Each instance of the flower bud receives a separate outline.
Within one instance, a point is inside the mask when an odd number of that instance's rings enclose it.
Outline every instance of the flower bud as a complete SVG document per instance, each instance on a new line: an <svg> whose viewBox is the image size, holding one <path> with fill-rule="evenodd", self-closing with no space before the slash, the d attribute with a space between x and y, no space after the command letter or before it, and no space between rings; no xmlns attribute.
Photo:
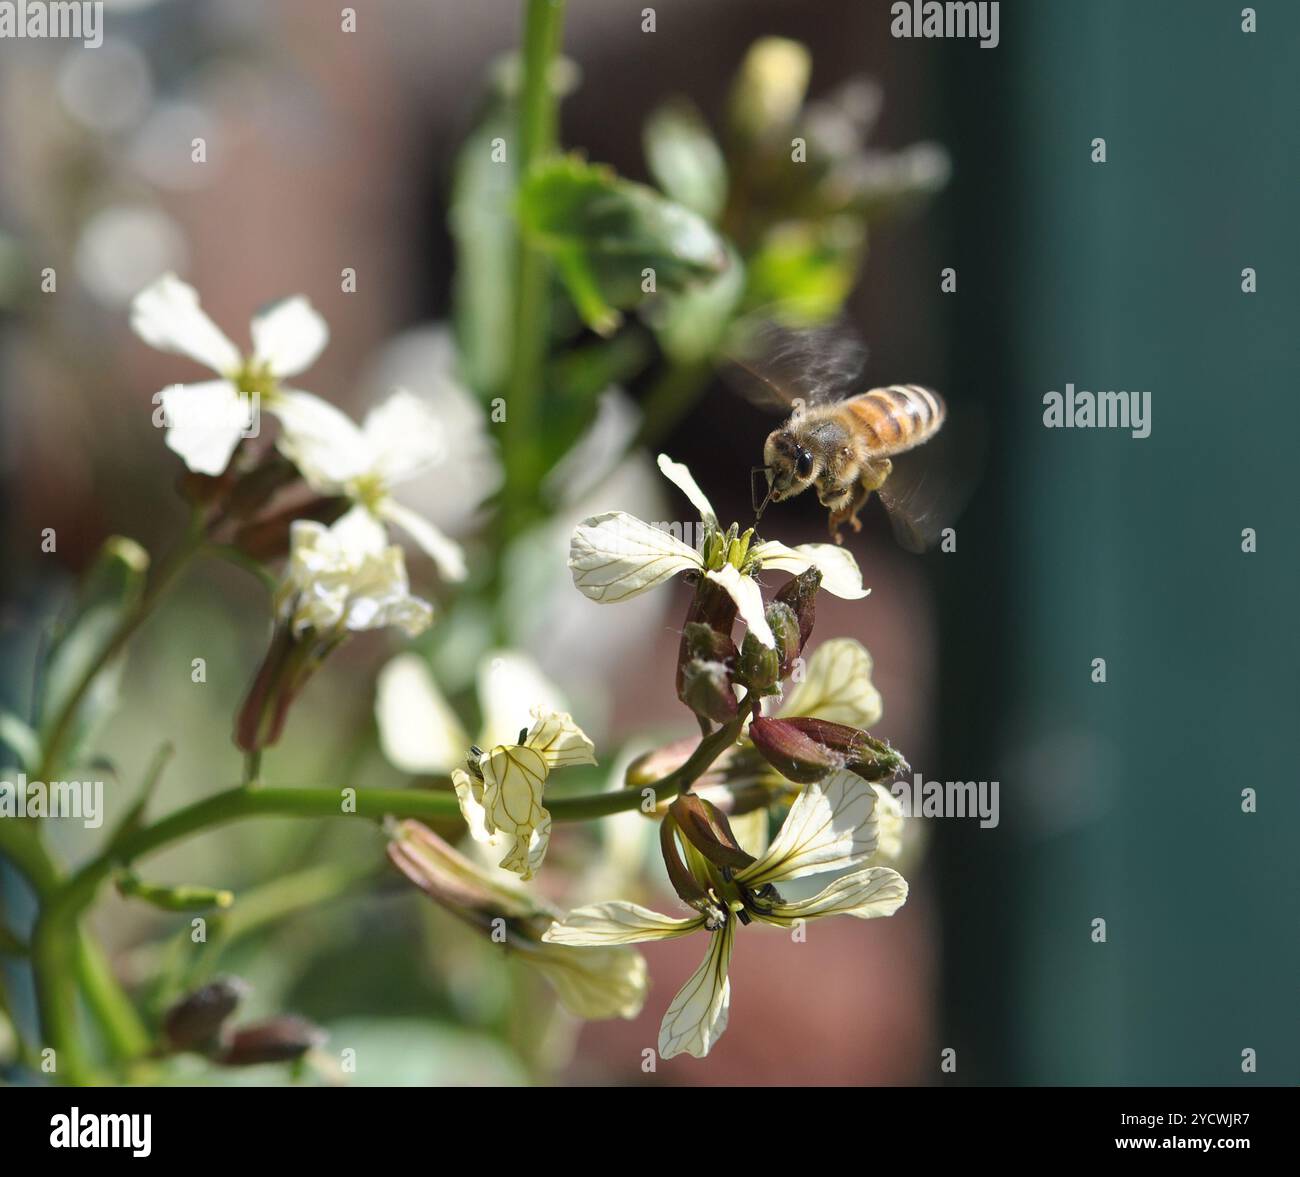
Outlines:
<svg viewBox="0 0 1300 1177"><path fill-rule="evenodd" d="M756 860L740 847L725 815L716 806L694 793L685 793L676 798L669 807L670 813L683 835L708 861L716 866L739 870L751 864Z"/></svg>
<svg viewBox="0 0 1300 1177"><path fill-rule="evenodd" d="M815 781L836 770L847 769L870 781L889 780L898 772L907 770L908 765L901 755L884 743L855 728L814 718L797 717L788 719L756 718L750 724L750 737L755 747L773 767L788 779L800 783Z"/></svg>
<svg viewBox="0 0 1300 1177"><path fill-rule="evenodd" d="M724 588L706 577L701 576L685 620L679 650L676 686L678 697L684 699L684 678L686 665L695 658L717 661L734 660L737 652L731 637L737 614L737 605ZM706 639L702 631L710 631L713 636Z"/></svg>
<svg viewBox="0 0 1300 1177"><path fill-rule="evenodd" d="M793 612L798 624L798 647L790 661L799 656L811 635L815 621L815 600L822 581L821 571L814 567L788 581L774 596L773 602L785 605ZM783 674L788 672L788 668L783 666Z"/></svg>
<svg viewBox="0 0 1300 1177"><path fill-rule="evenodd" d="M282 623L276 627L270 646L236 718L234 740L238 748L247 753L275 744L280 738L290 707L315 669L310 643L296 641L289 626Z"/></svg>
<svg viewBox="0 0 1300 1177"><path fill-rule="evenodd" d="M755 696L773 693L781 678L781 654L776 648L765 646L757 640L752 633L747 633L742 644L736 678Z"/></svg>
<svg viewBox="0 0 1300 1177"><path fill-rule="evenodd" d="M250 990L250 986L239 977L220 977L188 994L169 1008L163 1018L163 1036L172 1051L205 1050L216 1042L223 1024Z"/></svg>
<svg viewBox="0 0 1300 1177"><path fill-rule="evenodd" d="M682 669L680 699L699 716L717 723L725 723L734 717L739 709L727 667L721 662L693 659Z"/></svg>
<svg viewBox="0 0 1300 1177"><path fill-rule="evenodd" d="M266 1063L295 1061L312 1049L321 1045L328 1037L323 1030L305 1019L294 1015L283 1015L241 1027L233 1032L216 1061L228 1066L244 1066Z"/></svg>

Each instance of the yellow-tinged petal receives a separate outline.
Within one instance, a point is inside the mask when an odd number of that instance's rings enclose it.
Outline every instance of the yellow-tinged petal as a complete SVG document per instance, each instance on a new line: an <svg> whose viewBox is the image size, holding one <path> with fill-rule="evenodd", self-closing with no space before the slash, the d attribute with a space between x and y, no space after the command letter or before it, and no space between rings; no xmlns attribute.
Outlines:
<svg viewBox="0 0 1300 1177"><path fill-rule="evenodd" d="M877 800L876 811L878 831L878 840L876 856L877 861L890 861L898 859L902 851L906 818L901 801L882 784L874 784Z"/></svg>
<svg viewBox="0 0 1300 1177"><path fill-rule="evenodd" d="M569 562L575 585L589 599L602 603L614 603L631 598L664 582L677 573L702 567L702 558L695 550L669 533L623 512L610 512L588 518L575 529L571 538Z"/></svg>
<svg viewBox="0 0 1300 1177"><path fill-rule="evenodd" d="M734 566L728 564L718 571L707 571L705 575L724 589L736 603L738 612L755 638L764 646L775 647L775 639L765 616L762 595L757 583L750 577L742 575Z"/></svg>
<svg viewBox="0 0 1300 1177"><path fill-rule="evenodd" d="M796 920L835 915L846 915L861 919L891 916L902 906L908 896L908 885L902 875L887 867L871 867L838 878L817 894L805 900L775 904L767 913L755 913L758 919L771 924L788 927Z"/></svg>
<svg viewBox="0 0 1300 1177"><path fill-rule="evenodd" d="M666 916L636 904L623 901L608 901L575 909L548 929L543 936L545 942L573 946L597 946L626 944L674 938L691 933L704 926L704 916L682 919Z"/></svg>
<svg viewBox="0 0 1300 1177"><path fill-rule="evenodd" d="M487 824L486 811L482 802L483 796L483 785L463 769L457 769L451 772L451 779L463 817L470 833L474 840L487 845L497 844L499 840Z"/></svg>
<svg viewBox="0 0 1300 1177"><path fill-rule="evenodd" d="M776 541L768 541L751 548L751 555L759 559L764 569L776 569L798 575L815 566L822 574L821 588L833 595L846 599L861 599L871 591L863 586L861 572L853 555L845 548L833 544L813 543L789 547Z"/></svg>
<svg viewBox="0 0 1300 1177"><path fill-rule="evenodd" d="M796 799L766 854L738 873L737 878L751 886L797 878L811 874L850 869L863 864L877 848L877 828L875 815L876 795L872 786L854 773L839 771L806 786Z"/></svg>
<svg viewBox="0 0 1300 1177"><path fill-rule="evenodd" d="M869 652L855 639L835 638L821 644L808 661L802 682L797 683L776 712L781 717L809 716L868 730L880 721L882 711L881 697L871 680L872 662Z"/></svg>
<svg viewBox="0 0 1300 1177"><path fill-rule="evenodd" d="M478 743L483 747L518 743L520 731L526 731L533 722L535 709L563 712L569 708L559 688L550 681L530 656L517 650L503 648L490 651L478 664L477 690L483 722Z"/></svg>
<svg viewBox="0 0 1300 1177"><path fill-rule="evenodd" d="M741 815L733 815L728 818L733 833L742 850L755 857L761 856L767 849L769 844L769 821L767 808L760 808Z"/></svg>
<svg viewBox="0 0 1300 1177"><path fill-rule="evenodd" d="M508 839L506 852L499 865L526 880L532 878L544 855L551 817L541 803L548 769L545 761L539 753L523 746L502 745L493 749L481 762L484 779L482 801L485 811L485 824L489 831L502 833Z"/></svg>
<svg viewBox="0 0 1300 1177"><path fill-rule="evenodd" d="M673 461L664 454L659 454L657 461L660 471L682 491L699 512L703 523L718 528L717 516L707 497L698 485L686 465Z"/></svg>
<svg viewBox="0 0 1300 1177"><path fill-rule="evenodd" d="M576 1016L588 1019L633 1018L640 1014L648 989L648 972L645 960L638 951L627 948L559 948L543 944L528 950L524 959L542 974L551 985L564 1008Z"/></svg>
<svg viewBox="0 0 1300 1177"><path fill-rule="evenodd" d="M549 770L569 766L584 764L595 765L596 761L593 743L567 713L537 708L535 712L536 719L526 738L524 746L539 754Z"/></svg>
<svg viewBox="0 0 1300 1177"><path fill-rule="evenodd" d="M730 989L728 970L734 937L735 920L729 918L718 931L711 933L709 950L700 966L674 998L662 1021L658 1045L659 1057L667 1059L684 1052L698 1058L704 1057L725 1030L728 1020Z"/></svg>

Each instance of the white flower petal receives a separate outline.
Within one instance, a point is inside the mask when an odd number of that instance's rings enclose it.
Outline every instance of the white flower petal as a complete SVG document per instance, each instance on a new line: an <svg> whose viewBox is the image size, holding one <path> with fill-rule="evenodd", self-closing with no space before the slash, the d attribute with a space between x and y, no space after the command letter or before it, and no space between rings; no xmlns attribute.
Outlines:
<svg viewBox="0 0 1300 1177"><path fill-rule="evenodd" d="M594 753L594 744L568 713L537 708L536 721L526 737L525 746L540 754L550 770L557 768L584 764L593 765L597 763Z"/></svg>
<svg viewBox="0 0 1300 1177"><path fill-rule="evenodd" d="M521 959L539 971L553 987L560 1002L571 1014L584 1019L635 1018L642 1009L648 989L648 970L644 957L632 948L578 949L541 946L529 947Z"/></svg>
<svg viewBox="0 0 1300 1177"><path fill-rule="evenodd" d="M821 781L806 785L795 801L768 851L736 876L750 886L793 879L811 874L848 869L862 865L876 849L877 829L875 814L876 795L871 785L855 774L845 770L832 773Z"/></svg>
<svg viewBox="0 0 1300 1177"><path fill-rule="evenodd" d="M756 917L765 922L781 926L789 926L796 920L835 915L846 915L861 919L891 916L906 902L908 891L906 880L894 870L884 867L871 867L838 878L817 894L802 901L775 904L770 911Z"/></svg>
<svg viewBox="0 0 1300 1177"><path fill-rule="evenodd" d="M627 944L676 938L704 927L704 916L681 919L665 916L637 904L623 901L609 901L577 908L551 926L543 936L545 942L575 946L589 946Z"/></svg>
<svg viewBox="0 0 1300 1177"><path fill-rule="evenodd" d="M543 673L532 658L517 650L497 649L484 656L478 667L477 690L483 721L479 744L484 747L520 743L520 731L526 733L532 724L535 707L564 712L568 706L561 692Z"/></svg>
<svg viewBox="0 0 1300 1177"><path fill-rule="evenodd" d="M588 518L574 530L571 540L569 562L575 585L589 599L603 603L614 603L630 598L655 587L679 572L702 568L702 559L696 551L670 534L623 512L611 512Z"/></svg>
<svg viewBox="0 0 1300 1177"><path fill-rule="evenodd" d="M447 455L447 443L444 428L431 407L406 389L399 389L368 412L362 427L370 457L369 470L390 487L414 477L443 461Z"/></svg>
<svg viewBox="0 0 1300 1177"><path fill-rule="evenodd" d="M417 544L434 562L443 578L454 582L464 580L468 573L462 548L421 515L389 498L385 498L378 505L378 510L382 517L408 533Z"/></svg>
<svg viewBox="0 0 1300 1177"><path fill-rule="evenodd" d="M487 823L485 809L482 803L483 785L477 781L464 769L454 769L451 774L452 783L457 796L460 809L471 837L476 841L485 845L494 846L500 843L499 837L490 830Z"/></svg>
<svg viewBox="0 0 1300 1177"><path fill-rule="evenodd" d="M896 861L902 853L906 818L902 805L899 799L883 785L873 784L877 797L876 811L878 830L878 841L876 861Z"/></svg>
<svg viewBox="0 0 1300 1177"><path fill-rule="evenodd" d="M769 844L769 817L767 808L760 808L741 815L733 815L729 817L729 823L737 842L742 850L756 858L765 853Z"/></svg>
<svg viewBox="0 0 1300 1177"><path fill-rule="evenodd" d="M266 365L275 376L281 378L297 375L311 365L321 353L329 338L328 327L323 319L304 296L298 295L274 303L252 318L251 329L255 361Z"/></svg>
<svg viewBox="0 0 1300 1177"><path fill-rule="evenodd" d="M166 446L183 458L190 471L215 476L224 472L235 449L250 427L250 401L225 379L170 387L160 393L164 418L167 423Z"/></svg>
<svg viewBox="0 0 1300 1177"><path fill-rule="evenodd" d="M707 497L698 485L686 465L672 460L664 454L659 454L657 460L660 471L682 491L699 512L702 522L717 528L718 524L717 516Z"/></svg>
<svg viewBox="0 0 1300 1177"><path fill-rule="evenodd" d="M660 1030L658 1049L660 1057L666 1059L684 1052L698 1058L705 1057L727 1026L730 991L728 969L734 938L735 919L728 919L718 931L711 933L709 951L700 966L675 997L666 1012Z"/></svg>
<svg viewBox="0 0 1300 1177"><path fill-rule="evenodd" d="M231 376L241 365L241 356L238 349L201 309L197 291L172 274L165 274L136 295L132 303L130 320L132 328L141 339L157 349L191 358L224 376Z"/></svg>
<svg viewBox="0 0 1300 1177"><path fill-rule="evenodd" d="M280 390L274 398L272 407L283 428L277 447L298 469L313 490L320 494L343 494L349 482L367 471L369 454L360 428L344 413L335 406L312 394L296 390Z"/></svg>
<svg viewBox="0 0 1300 1177"><path fill-rule="evenodd" d="M365 508L357 506L350 509L327 530L339 550L334 554L358 564L364 557L383 553L389 546L387 533L382 524Z"/></svg>
<svg viewBox="0 0 1300 1177"><path fill-rule="evenodd" d="M796 684L776 713L782 717L810 716L868 730L880 721L882 711L881 697L871 680L872 662L870 654L857 640L846 638L836 638L823 643L815 651L805 667L803 681Z"/></svg>
<svg viewBox="0 0 1300 1177"><path fill-rule="evenodd" d="M775 647L775 638L765 617L763 599L757 583L750 577L742 576L733 565L725 565L720 571L709 571L705 573L708 578L723 587L736 603L740 617L744 620L749 630L763 646Z"/></svg>
<svg viewBox="0 0 1300 1177"><path fill-rule="evenodd" d="M398 768L410 773L442 774L462 765L471 741L453 710L437 687L427 662L417 654L407 653L395 657L385 665L378 676L375 709L381 746L388 760Z"/></svg>
<svg viewBox="0 0 1300 1177"><path fill-rule="evenodd" d="M538 854L533 844L534 836L544 826L549 832L551 816L541 803L549 769L540 754L526 747L503 745L493 748L481 763L484 778L482 802L486 813L486 825L491 832L499 831L508 838L507 850L499 865L526 880L532 878L545 851L545 843Z"/></svg>
<svg viewBox="0 0 1300 1177"><path fill-rule="evenodd" d="M832 594L845 599L858 599L866 596L871 591L863 587L861 572L853 555L845 548L834 544L818 543L803 544L792 548L775 541L768 541L751 548L751 554L760 560L764 569L776 569L798 575L815 565L822 573L821 587Z"/></svg>

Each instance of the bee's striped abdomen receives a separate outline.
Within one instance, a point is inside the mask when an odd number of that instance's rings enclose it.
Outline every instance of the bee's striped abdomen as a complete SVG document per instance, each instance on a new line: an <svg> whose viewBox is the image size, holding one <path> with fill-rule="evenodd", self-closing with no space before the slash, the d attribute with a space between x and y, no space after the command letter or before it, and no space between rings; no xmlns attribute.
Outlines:
<svg viewBox="0 0 1300 1177"><path fill-rule="evenodd" d="M942 425L946 411L943 399L930 389L917 385L894 385L872 389L844 401L843 408L853 414L860 429L864 432L871 451L882 456L903 452L924 442L934 435Z"/></svg>

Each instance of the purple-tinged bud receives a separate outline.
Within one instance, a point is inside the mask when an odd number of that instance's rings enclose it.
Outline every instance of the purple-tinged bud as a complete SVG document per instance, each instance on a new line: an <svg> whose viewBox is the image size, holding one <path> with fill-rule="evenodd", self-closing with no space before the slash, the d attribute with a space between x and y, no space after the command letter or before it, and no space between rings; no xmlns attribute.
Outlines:
<svg viewBox="0 0 1300 1177"><path fill-rule="evenodd" d="M188 994L170 1007L164 1015L162 1029L166 1043L172 1051L199 1050L205 1051L217 1042L223 1023L235 1010L250 990L250 986L238 977L220 977Z"/></svg>
<svg viewBox="0 0 1300 1177"><path fill-rule="evenodd" d="M283 1015L240 1027L231 1034L217 1061L226 1066L243 1066L267 1063L295 1061L312 1049L322 1045L327 1037L326 1033L314 1024L296 1015Z"/></svg>
<svg viewBox="0 0 1300 1177"><path fill-rule="evenodd" d="M853 727L813 718L796 717L786 719L756 718L750 724L750 737L755 747L773 767L788 779L800 783L808 783L840 769L847 769L872 782L887 780L909 767L903 757L888 745Z"/></svg>
<svg viewBox="0 0 1300 1177"><path fill-rule="evenodd" d="M310 643L296 641L288 624L280 624L275 629L270 646L236 718L234 741L242 751L252 752L274 744L280 739L290 707L315 669Z"/></svg>
<svg viewBox="0 0 1300 1177"><path fill-rule="evenodd" d="M692 658L700 656L692 648L698 649L701 639L697 626L707 628L731 643L728 655L725 642L718 645L723 656L714 660L725 660L726 656L735 658L735 646L730 637L736 621L737 607L730 595L716 582L701 575L696 586L696 590L684 622L683 633L679 646L677 681L678 697L682 697L684 669Z"/></svg>
<svg viewBox="0 0 1300 1177"><path fill-rule="evenodd" d="M669 807L670 813L685 838L711 863L719 867L740 870L757 861L740 847L725 815L712 803L693 793L685 793L676 798Z"/></svg>
<svg viewBox="0 0 1300 1177"><path fill-rule="evenodd" d="M637 757L627 768L624 779L625 786L629 788L644 788L652 786L682 767L696 750L699 742L698 738L686 737Z"/></svg>
<svg viewBox="0 0 1300 1177"><path fill-rule="evenodd" d="M801 653L813 630L815 622L815 602L822 580L822 575L819 569L812 567L789 581L774 595L773 602L785 605L793 612L797 620L799 632L798 647L790 661Z"/></svg>
<svg viewBox="0 0 1300 1177"><path fill-rule="evenodd" d="M712 906L712 901L706 889L690 870L684 861L676 837L678 825L670 812L660 824L660 843L662 855L670 882L678 896L689 906L703 912Z"/></svg>

